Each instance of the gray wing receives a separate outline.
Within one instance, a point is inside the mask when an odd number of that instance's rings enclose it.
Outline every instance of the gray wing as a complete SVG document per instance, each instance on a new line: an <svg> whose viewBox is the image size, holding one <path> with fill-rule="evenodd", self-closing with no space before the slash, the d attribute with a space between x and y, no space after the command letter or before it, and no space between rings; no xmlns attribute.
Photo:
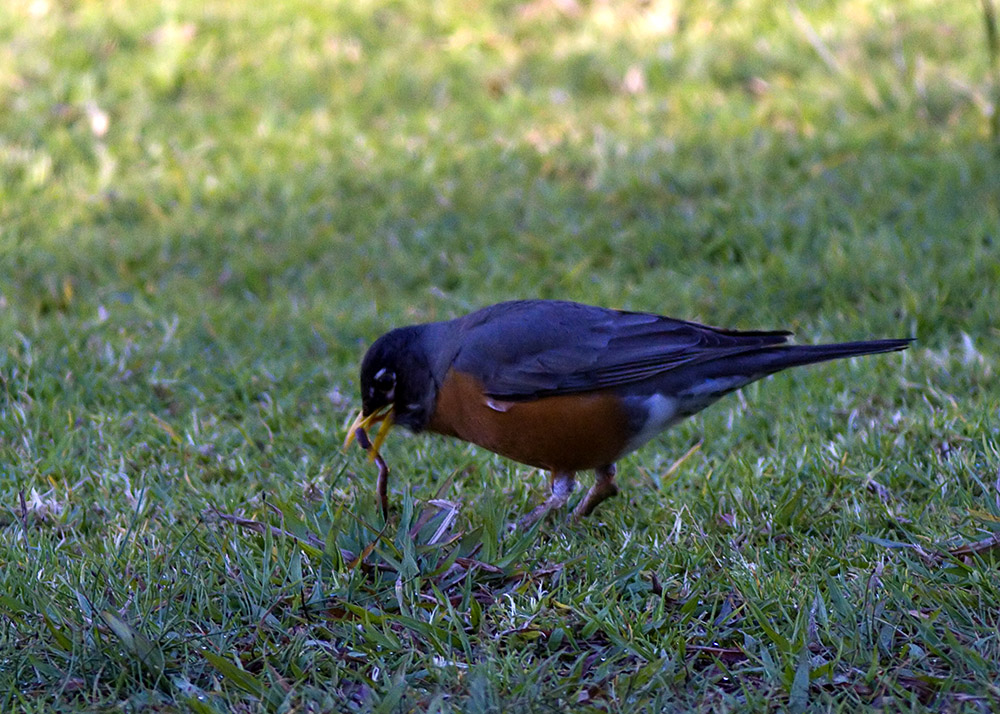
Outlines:
<svg viewBox="0 0 1000 714"><path fill-rule="evenodd" d="M559 301L522 301L497 304L459 319L463 333L462 346L452 366L483 381L486 393L493 398L515 401L554 395L585 392L642 381L679 368L787 342L788 332L734 332L646 313L618 311Z"/></svg>

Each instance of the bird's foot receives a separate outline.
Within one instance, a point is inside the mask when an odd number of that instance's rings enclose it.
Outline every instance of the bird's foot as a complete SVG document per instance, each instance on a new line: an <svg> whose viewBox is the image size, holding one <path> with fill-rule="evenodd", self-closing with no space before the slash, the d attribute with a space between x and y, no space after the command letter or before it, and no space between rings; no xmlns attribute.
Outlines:
<svg viewBox="0 0 1000 714"><path fill-rule="evenodd" d="M577 504L571 515L571 520L578 520L591 514L601 502L618 494L619 489L615 481L616 468L613 464L596 470L596 478L595 482L583 499Z"/></svg>
<svg viewBox="0 0 1000 714"><path fill-rule="evenodd" d="M520 518L511 529L521 531L529 529L537 522L546 516L552 511L564 507L576 485L574 473L570 472L554 472L550 478L551 492L544 502Z"/></svg>

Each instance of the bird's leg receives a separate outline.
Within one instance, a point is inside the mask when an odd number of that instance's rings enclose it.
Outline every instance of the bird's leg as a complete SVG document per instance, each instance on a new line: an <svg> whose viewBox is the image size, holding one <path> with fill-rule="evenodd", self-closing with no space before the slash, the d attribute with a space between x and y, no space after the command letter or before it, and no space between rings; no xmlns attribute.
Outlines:
<svg viewBox="0 0 1000 714"><path fill-rule="evenodd" d="M615 481L616 467L613 463L595 470L596 478L595 482L586 495L575 508L572 515L573 519L579 519L590 514L601 502L616 495L619 491Z"/></svg>
<svg viewBox="0 0 1000 714"><path fill-rule="evenodd" d="M550 484L551 492L544 502L522 517L517 524L518 530L524 530L529 528L551 511L564 506L575 488L575 476L573 472L553 471L550 476Z"/></svg>

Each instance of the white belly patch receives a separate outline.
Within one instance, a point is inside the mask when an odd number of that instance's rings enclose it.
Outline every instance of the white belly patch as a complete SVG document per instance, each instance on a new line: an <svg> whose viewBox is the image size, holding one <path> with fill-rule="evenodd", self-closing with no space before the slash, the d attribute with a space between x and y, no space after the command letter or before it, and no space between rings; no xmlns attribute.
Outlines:
<svg viewBox="0 0 1000 714"><path fill-rule="evenodd" d="M638 448L680 419L678 418L678 399L661 395L655 394L643 399L639 404L639 408L647 413L646 419L638 433L627 443L624 453L630 452Z"/></svg>

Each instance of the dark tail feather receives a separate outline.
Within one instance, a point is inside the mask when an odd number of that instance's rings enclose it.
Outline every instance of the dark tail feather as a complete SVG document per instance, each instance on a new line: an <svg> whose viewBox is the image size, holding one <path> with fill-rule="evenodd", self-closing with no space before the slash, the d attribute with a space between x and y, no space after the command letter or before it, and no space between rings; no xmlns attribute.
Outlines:
<svg viewBox="0 0 1000 714"><path fill-rule="evenodd" d="M751 352L730 358L728 367L733 367L732 371L763 376L788 368L836 359L905 350L915 338L904 339L887 339L819 345L793 345Z"/></svg>

